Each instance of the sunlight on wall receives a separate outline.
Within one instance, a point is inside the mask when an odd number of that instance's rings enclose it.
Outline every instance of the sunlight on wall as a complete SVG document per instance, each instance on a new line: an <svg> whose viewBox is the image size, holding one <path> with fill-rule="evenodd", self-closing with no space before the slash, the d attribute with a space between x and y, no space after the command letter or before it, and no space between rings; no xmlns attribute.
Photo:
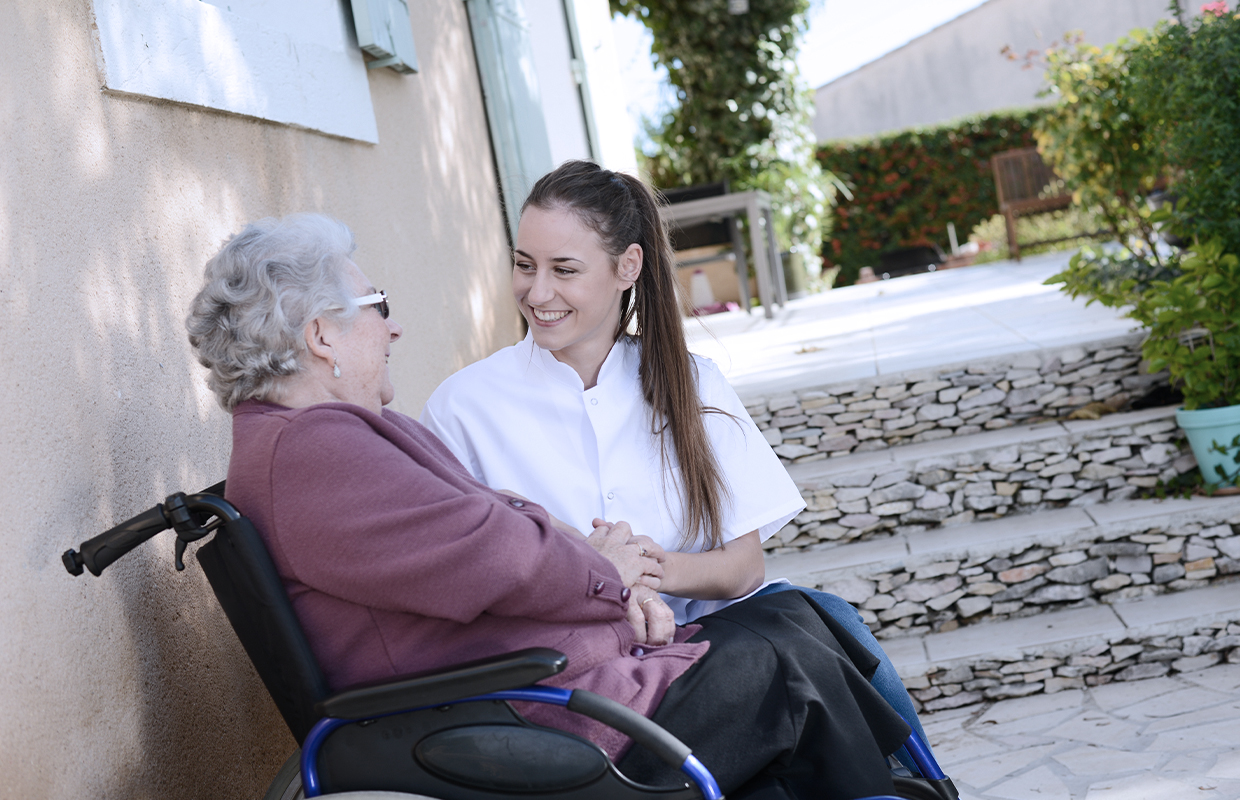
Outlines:
<svg viewBox="0 0 1240 800"><path fill-rule="evenodd" d="M69 800L81 797L174 797L180 800L258 796L294 745L252 672L190 555L184 574L173 571L171 537L149 542L99 578L70 578L59 564L60 552L181 490L197 491L225 476L230 441L228 416L215 403L187 342L182 322L208 257L249 220L301 210L321 210L351 222L374 262L406 301L402 310L430 333L425 344L410 336L402 352L402 388L414 408L463 359L472 360L509 341L514 323L503 284L506 244L464 10L455 0L435 0L417 6L417 30L432 31L423 75L405 77L389 72L362 76L384 118L384 144L375 146L210 110L101 91L100 39L91 40L91 4L18 4L6 20L0 85L18 87L0 100L0 361L7 387L0 397L0 543L9 555L0 562L0 694L8 698L0 738L18 745L0 750L0 771L12 796Z"/></svg>

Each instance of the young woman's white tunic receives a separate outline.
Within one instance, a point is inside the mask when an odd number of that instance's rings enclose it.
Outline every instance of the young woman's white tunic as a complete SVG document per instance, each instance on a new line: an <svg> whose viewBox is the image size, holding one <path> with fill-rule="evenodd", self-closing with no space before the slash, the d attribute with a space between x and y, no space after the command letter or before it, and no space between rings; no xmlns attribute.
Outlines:
<svg viewBox="0 0 1240 800"><path fill-rule="evenodd" d="M557 517L588 534L593 518L628 522L635 533L648 535L667 550L701 551L702 540L681 548L682 514L679 472L673 452L669 453L673 466L666 470L641 391L638 372L640 344L627 338L615 345L601 368L597 385L586 391L578 374L528 338L456 373L437 388L421 414L421 422L439 437L478 480L494 489L514 491L540 504ZM702 404L727 413L705 413L704 423L732 496L724 512L723 537L725 542L755 530L764 542L805 507L792 480L713 361L694 356ZM680 625L736 601L691 600L664 595Z"/></svg>

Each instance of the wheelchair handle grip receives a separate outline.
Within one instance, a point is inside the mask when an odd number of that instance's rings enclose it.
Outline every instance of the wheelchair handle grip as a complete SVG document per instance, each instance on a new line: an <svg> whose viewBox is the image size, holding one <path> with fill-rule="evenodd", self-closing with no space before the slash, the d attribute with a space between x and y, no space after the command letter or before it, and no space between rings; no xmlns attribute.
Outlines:
<svg viewBox="0 0 1240 800"><path fill-rule="evenodd" d="M80 544L80 552L69 548L62 556L62 562L71 575L81 575L84 567L95 576L99 576L105 568L144 542L172 525L165 515L163 503L158 505Z"/></svg>
<svg viewBox="0 0 1240 800"><path fill-rule="evenodd" d="M676 769L680 770L692 753L690 748L656 723L627 707L609 698L581 689L575 689L566 705L567 709L604 723L627 736L648 749L666 763Z"/></svg>

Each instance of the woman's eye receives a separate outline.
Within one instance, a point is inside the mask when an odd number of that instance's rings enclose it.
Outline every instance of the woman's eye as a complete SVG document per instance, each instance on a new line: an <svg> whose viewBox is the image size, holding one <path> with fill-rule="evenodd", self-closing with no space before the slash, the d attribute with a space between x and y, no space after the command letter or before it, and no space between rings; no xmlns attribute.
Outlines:
<svg viewBox="0 0 1240 800"><path fill-rule="evenodd" d="M556 269L556 273L562 275L570 275L575 274L575 270L570 269L568 268L560 267Z"/></svg>
<svg viewBox="0 0 1240 800"><path fill-rule="evenodd" d="M526 263L521 262L517 262L515 265L516 269L523 271L529 271L533 269L533 265Z"/></svg>

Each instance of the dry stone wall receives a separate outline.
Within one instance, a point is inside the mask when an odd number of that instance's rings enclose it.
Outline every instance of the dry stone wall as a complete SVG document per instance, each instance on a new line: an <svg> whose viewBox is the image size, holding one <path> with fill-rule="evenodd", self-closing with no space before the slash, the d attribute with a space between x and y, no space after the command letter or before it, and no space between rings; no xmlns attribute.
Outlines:
<svg viewBox="0 0 1240 800"><path fill-rule="evenodd" d="M800 486L808 508L763 544L767 551L776 554L829 547L840 543L898 532L911 532L971 521L1070 505L1079 506L1123 500L1195 468L1197 464L1171 416L1134 425L1093 423L1093 430L1049 436L1032 431L1027 443L887 465L882 469L830 474Z"/></svg>
<svg viewBox="0 0 1240 800"><path fill-rule="evenodd" d="M1060 608L1126 601L1157 594L1190 590L1236 579L1240 565L1240 517L1216 524L1192 523L1166 529L1153 528L1111 539L1091 528L1091 539L1068 541L1055 546L1027 546L1014 553L996 549L997 554L962 560L948 560L868 574L823 579L818 587L855 605L878 639L953 630L965 624L1028 616Z"/></svg>
<svg viewBox="0 0 1240 800"><path fill-rule="evenodd" d="M902 677L919 711L934 711L967 706L981 702L1102 685L1114 681L1130 681L1204 669L1222 662L1240 664L1240 624L1224 622L1198 628L1189 635L1123 639L1115 642L1097 644L1070 654L1029 654L1009 659L990 659L954 667L937 667L922 675Z"/></svg>
<svg viewBox="0 0 1240 800"><path fill-rule="evenodd" d="M1036 418L1061 418L1086 405L1105 401L1117 408L1167 379L1166 373L1145 374L1140 356L1141 334L1136 334L1089 345L1033 352L843 384L819 387L776 396L748 398L745 402L748 411L784 463L802 463L893 446L991 430Z"/></svg>

